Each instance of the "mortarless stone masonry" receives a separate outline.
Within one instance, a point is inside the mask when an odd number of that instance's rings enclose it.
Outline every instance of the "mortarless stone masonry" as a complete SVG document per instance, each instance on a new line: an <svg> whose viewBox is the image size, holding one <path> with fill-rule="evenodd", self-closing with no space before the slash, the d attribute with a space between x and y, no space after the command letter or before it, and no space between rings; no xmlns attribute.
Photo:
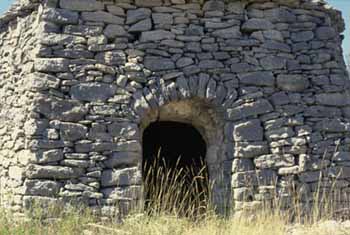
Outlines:
<svg viewBox="0 0 350 235"><path fill-rule="evenodd" d="M301 194L304 205L313 203L312 194L320 187L331 194L333 184L339 193L338 201L344 204L350 188L350 114L349 80L342 54L341 44L344 25L340 12L330 7L322 0L277 0L207 1L203 3L198 0L114 0L103 1L89 0L19 0L0 20L0 205L21 213L34 202L59 204L77 201L99 210L105 215L125 212L133 204L142 199L142 180L140 167L142 160L142 131L155 119L191 123L200 131L207 143L208 150L206 158L213 187L213 200L219 211L231 206L237 211L259 206L277 196L287 208L293 197L291 189Z"/></svg>

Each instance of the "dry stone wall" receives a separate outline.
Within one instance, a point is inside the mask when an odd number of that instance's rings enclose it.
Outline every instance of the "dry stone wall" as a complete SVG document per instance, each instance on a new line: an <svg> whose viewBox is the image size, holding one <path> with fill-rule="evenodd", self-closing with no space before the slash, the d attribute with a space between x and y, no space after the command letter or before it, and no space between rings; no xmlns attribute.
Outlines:
<svg viewBox="0 0 350 235"><path fill-rule="evenodd" d="M32 123L31 102L34 90L29 87L28 83L31 71L34 65L34 60L35 48L37 44L36 29L39 25L39 19L36 12L32 10L38 6L34 4L27 5L18 3L13 5L10 12L0 18L0 113L0 206L10 208L16 211L20 211L23 207L23 187L25 171L27 164L26 160L22 157L28 153L27 140L26 136L32 131L35 125Z"/></svg>
<svg viewBox="0 0 350 235"><path fill-rule="evenodd" d="M105 215L126 212L129 207L142 199L142 180L140 167L142 160L142 132L145 124L157 115L163 119L179 119L191 123L200 129L208 144L207 160L211 180L216 183L213 189L214 204L222 211L232 206L236 212L246 208L256 208L278 196L287 208L293 197L292 191L301 194L303 204L311 204L318 185L326 192L331 193L333 184L339 193L336 201L346 204L350 181L350 117L349 80L342 54L341 43L344 24L339 11L330 8L322 1L296 0L248 0L223 2L219 0L201 2L196 0L48 0L23 2L22 9L27 15L13 13L5 18L0 39L2 53L0 92L2 118L10 118L1 124L0 157L1 196L9 198L6 191L13 190L12 207L19 211L37 201L41 203L56 203L80 202L100 210ZM207 126L200 121L200 117L211 122Z"/></svg>

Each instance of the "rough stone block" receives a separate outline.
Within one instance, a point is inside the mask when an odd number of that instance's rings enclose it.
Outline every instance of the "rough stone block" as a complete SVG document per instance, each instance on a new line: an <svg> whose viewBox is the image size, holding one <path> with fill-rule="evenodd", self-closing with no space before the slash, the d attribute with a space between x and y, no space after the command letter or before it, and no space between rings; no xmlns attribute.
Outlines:
<svg viewBox="0 0 350 235"><path fill-rule="evenodd" d="M72 98L77 100L93 102L101 102L105 101L115 95L117 89L115 85L108 84L102 83L82 83L76 85L71 88L70 93Z"/></svg>
<svg viewBox="0 0 350 235"><path fill-rule="evenodd" d="M71 10L76 11L95 11L102 10L104 9L104 5L102 2L95 0L83 0L85 1L77 0L60 0L60 7L62 8Z"/></svg>
<svg viewBox="0 0 350 235"><path fill-rule="evenodd" d="M263 128L262 128L260 120L256 119L237 124L234 127L234 131L233 133L235 142L236 141L262 141L263 139Z"/></svg>
<svg viewBox="0 0 350 235"><path fill-rule="evenodd" d="M25 187L24 194L27 195L39 196L52 197L56 197L58 194L62 186L60 182L55 181L43 180L26 180L24 184L24 189Z"/></svg>
<svg viewBox="0 0 350 235"><path fill-rule="evenodd" d="M59 166L44 166L31 164L26 168L25 173L27 178L32 179L50 179L57 180L72 179L80 177L83 173L83 170L79 168L75 168Z"/></svg>
<svg viewBox="0 0 350 235"><path fill-rule="evenodd" d="M237 120L249 117L267 113L268 113L274 110L273 109L272 105L268 101L264 99L261 99L250 103L246 103L242 105L232 109L228 109L227 111L227 115L229 120Z"/></svg>
<svg viewBox="0 0 350 235"><path fill-rule="evenodd" d="M134 167L132 168L127 168L119 170L106 170L102 172L101 180L101 184L103 187L116 186L124 186L137 185L141 184L141 172L139 168L138 167Z"/></svg>

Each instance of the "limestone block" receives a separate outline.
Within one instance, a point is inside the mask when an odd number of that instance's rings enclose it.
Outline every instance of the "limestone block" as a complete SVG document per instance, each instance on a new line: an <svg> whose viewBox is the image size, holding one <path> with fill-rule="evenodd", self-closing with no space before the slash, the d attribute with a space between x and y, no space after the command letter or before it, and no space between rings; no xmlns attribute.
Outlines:
<svg viewBox="0 0 350 235"><path fill-rule="evenodd" d="M40 43L44 45L50 46L59 45L80 44L84 44L86 43L86 39L84 37L72 35L65 35L54 33L47 33L49 34L45 34L41 39L40 37Z"/></svg>
<svg viewBox="0 0 350 235"><path fill-rule="evenodd" d="M9 173L9 178L13 179L14 180L21 181L23 179L24 175L24 168L16 166L10 166L9 168L8 175Z"/></svg>
<svg viewBox="0 0 350 235"><path fill-rule="evenodd" d="M124 18L120 17L104 11L97 11L93 12L83 12L81 15L82 19L85 21L99 22L103 22L109 24L116 24L120 25L124 23Z"/></svg>
<svg viewBox="0 0 350 235"><path fill-rule="evenodd" d="M46 163L57 162L63 159L63 151L60 149L54 149L56 150L52 150L44 151L40 157L38 157L38 159L37 163L44 164Z"/></svg>
<svg viewBox="0 0 350 235"><path fill-rule="evenodd" d="M237 124L234 127L233 135L235 141L262 141L263 139L263 128L262 128L260 120L256 119Z"/></svg>
<svg viewBox="0 0 350 235"><path fill-rule="evenodd" d="M292 33L291 35L291 39L295 42L304 42L312 40L314 37L314 33L311 31L300 31L302 32Z"/></svg>
<svg viewBox="0 0 350 235"><path fill-rule="evenodd" d="M139 7L154 7L161 6L162 4L162 0L150 0L146 1L142 0L135 0L135 5Z"/></svg>
<svg viewBox="0 0 350 235"><path fill-rule="evenodd" d="M175 34L169 31L161 30L154 30L152 31L142 32L140 41L145 42L151 41L154 42L164 40L168 40L175 39Z"/></svg>
<svg viewBox="0 0 350 235"><path fill-rule="evenodd" d="M68 68L69 64L69 60L65 59L57 58L49 58L45 59L36 59L35 64L35 66L34 64L36 70L42 72L66 72L70 69Z"/></svg>
<svg viewBox="0 0 350 235"><path fill-rule="evenodd" d="M63 123L60 124L60 135L62 140L67 141L74 141L82 139L86 136L87 132L87 127L84 127L86 126L80 124L63 122Z"/></svg>
<svg viewBox="0 0 350 235"><path fill-rule="evenodd" d="M257 171L253 171L239 172L232 175L232 187L235 188L245 187L254 186L271 185L275 185L276 179L277 179L277 175L275 171L271 170L259 170Z"/></svg>
<svg viewBox="0 0 350 235"><path fill-rule="evenodd" d="M271 22L266 19L263 19L254 18L247 20L242 26L242 31L245 32L250 33L256 31L266 30L270 30L274 28L274 26Z"/></svg>
<svg viewBox="0 0 350 235"><path fill-rule="evenodd" d="M277 129L273 129L265 132L265 137L269 140L275 140L289 138L294 136L295 134L295 133L291 127L284 127Z"/></svg>
<svg viewBox="0 0 350 235"><path fill-rule="evenodd" d="M132 168L127 168L119 170L104 170L102 173L101 179L101 183L102 187L117 186L122 186L137 185L141 184L141 172L139 168L138 167L134 167Z"/></svg>
<svg viewBox="0 0 350 235"><path fill-rule="evenodd" d="M146 8L140 8L138 9L132 10L128 10L127 13L126 24L133 24L151 17L151 13L152 13L150 9Z"/></svg>
<svg viewBox="0 0 350 235"><path fill-rule="evenodd" d="M114 85L102 83L82 83L76 85L71 88L70 93L73 99L84 101L97 102L101 102L106 100L110 98L116 94L116 86Z"/></svg>
<svg viewBox="0 0 350 235"><path fill-rule="evenodd" d="M309 79L302 75L278 75L277 78L277 86L283 90L288 91L297 92L301 92L308 88L310 84L309 83Z"/></svg>
<svg viewBox="0 0 350 235"><path fill-rule="evenodd" d="M111 156L109 156L107 160L103 163L109 168L112 168L124 166L133 166L137 165L140 161L141 155L141 153L137 152L113 152Z"/></svg>
<svg viewBox="0 0 350 235"><path fill-rule="evenodd" d="M165 25L172 25L173 23L173 18L171 14L165 13L153 13L152 15L152 19L154 24Z"/></svg>
<svg viewBox="0 0 350 235"><path fill-rule="evenodd" d="M270 154L266 155L263 155L258 157L254 159L255 166L260 169L269 168L271 169L285 167L290 167L294 165L295 163L295 159L293 155L289 154L281 154L283 155L277 154Z"/></svg>
<svg viewBox="0 0 350 235"><path fill-rule="evenodd" d="M275 82L275 78L272 72L250 72L252 73L247 73L239 74L238 76L241 83L246 85L261 86L274 86Z"/></svg>
<svg viewBox="0 0 350 235"><path fill-rule="evenodd" d="M202 60L201 62L200 60L199 66L198 64L199 68L204 69L210 69L223 68L224 66L220 61L214 60Z"/></svg>
<svg viewBox="0 0 350 235"><path fill-rule="evenodd" d="M62 25L73 24L77 24L78 22L79 17L78 13L68 10L64 9L50 8L46 8L43 13L43 19L48 21L51 22Z"/></svg>
<svg viewBox="0 0 350 235"><path fill-rule="evenodd" d="M264 114L273 111L273 109L272 105L268 101L264 99L261 99L250 103L246 103L236 108L230 109L227 110L227 115L229 120L237 120L252 116L256 116L260 114Z"/></svg>
<svg viewBox="0 0 350 235"><path fill-rule="evenodd" d="M203 11L224 11L225 5L223 1L211 0L210 1L206 1L204 5L203 6Z"/></svg>
<svg viewBox="0 0 350 235"><path fill-rule="evenodd" d="M99 26L89 25L67 25L69 26L65 26L63 32L66 34L70 34L78 36L98 36L103 31L103 27Z"/></svg>
<svg viewBox="0 0 350 235"><path fill-rule="evenodd" d="M251 171L255 169L254 166L253 161L251 159L243 158L236 158L232 163L232 173L242 172Z"/></svg>
<svg viewBox="0 0 350 235"><path fill-rule="evenodd" d="M57 182L58 181L40 180L26 180L24 184L24 194L27 195L40 196L53 197L57 196L61 187L61 183Z"/></svg>
<svg viewBox="0 0 350 235"><path fill-rule="evenodd" d="M150 18L147 19L143 20L142 20L134 24L129 28L128 32L133 33L145 32L151 30L152 28L152 22Z"/></svg>
<svg viewBox="0 0 350 235"><path fill-rule="evenodd" d="M109 12L114 15L119 16L125 16L125 12L123 8L113 5L108 5L106 6L108 11Z"/></svg>
<svg viewBox="0 0 350 235"><path fill-rule="evenodd" d="M104 35L108 38L112 38L112 39L116 37L126 37L127 35L127 33L123 26L111 24L108 24L104 31Z"/></svg>
<svg viewBox="0 0 350 235"><path fill-rule="evenodd" d="M39 73L38 72L28 75L28 77L24 85L33 91L42 91L50 89L56 89L59 87L60 81L57 77L43 73Z"/></svg>
<svg viewBox="0 0 350 235"><path fill-rule="evenodd" d="M47 118L65 121L77 121L81 120L83 116L87 113L87 109L80 103L76 101L70 100L63 100L56 98L52 97L48 97L42 96L43 97L38 97L35 103L36 104L35 111L36 111L46 116Z"/></svg>
<svg viewBox="0 0 350 235"><path fill-rule="evenodd" d="M280 57L276 56L268 56L261 59L260 58L260 63L262 67L266 70L275 70L284 69L286 65L286 60Z"/></svg>
<svg viewBox="0 0 350 235"><path fill-rule="evenodd" d="M235 154L234 152L235 157L246 158L254 158L254 157L269 153L269 149L267 143L268 142L237 142L235 148Z"/></svg>
<svg viewBox="0 0 350 235"><path fill-rule="evenodd" d="M119 199L137 200L142 198L143 194L143 192L141 186L130 186L128 187L117 187L106 188L102 189L102 192L105 198L112 199Z"/></svg>
<svg viewBox="0 0 350 235"><path fill-rule="evenodd" d="M126 56L124 52L119 50L111 50L113 51L101 52L97 54L96 53L95 59L99 61L100 63L108 65L124 65L126 62Z"/></svg>
<svg viewBox="0 0 350 235"><path fill-rule="evenodd" d="M158 71L175 69L175 64L172 60L167 58L150 56L146 56L144 62L145 67L150 70L153 71Z"/></svg>
<svg viewBox="0 0 350 235"><path fill-rule="evenodd" d="M334 28L330 27L320 27L316 29L316 37L321 40L327 40L332 39L336 36L336 32Z"/></svg>
<svg viewBox="0 0 350 235"><path fill-rule="evenodd" d="M316 94L316 99L317 103L324 105L331 106L339 106L339 107L348 105L350 104L350 100L348 95L344 93L324 93L322 94Z"/></svg>
<svg viewBox="0 0 350 235"><path fill-rule="evenodd" d="M58 180L67 179L71 179L79 177L83 174L83 170L79 168L75 168L59 166L44 166L32 164L28 165L25 171L26 177L30 179L51 179Z"/></svg>
<svg viewBox="0 0 350 235"><path fill-rule="evenodd" d="M240 38L242 35L239 26L233 26L233 27L222 29L220 29L213 31L212 35L215 37L223 38L225 39Z"/></svg>
<svg viewBox="0 0 350 235"><path fill-rule="evenodd" d="M102 2L94 0L83 0L85 1L77 0L60 0L60 7L62 8L71 10L76 11L95 11L102 10L104 9L104 5Z"/></svg>

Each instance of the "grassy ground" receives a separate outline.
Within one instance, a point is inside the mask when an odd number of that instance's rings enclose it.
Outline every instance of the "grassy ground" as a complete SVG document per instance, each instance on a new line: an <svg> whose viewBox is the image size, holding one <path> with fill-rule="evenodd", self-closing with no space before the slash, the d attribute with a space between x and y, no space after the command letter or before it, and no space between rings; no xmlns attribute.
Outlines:
<svg viewBox="0 0 350 235"><path fill-rule="evenodd" d="M232 234L244 234L248 235L253 234L271 234L275 235L284 234L287 228L287 223L280 218L268 216L254 219L254 221L234 219L223 219L213 216L209 216L204 219L196 221L186 218L178 218L180 217L162 215L154 216L135 215L128 217L123 223L103 222L98 222L90 214L81 214L69 213L57 220L48 221L44 222L40 219L22 220L17 221L13 216L2 213L0 219L0 235L15 235L20 234L37 235L41 234L50 235L63 234L61 235L87 234L119 234L166 235L189 234L193 235Z"/></svg>
<svg viewBox="0 0 350 235"><path fill-rule="evenodd" d="M33 206L31 216L19 219L17 215L7 213L0 208L0 235L103 235L107 234L132 235L266 235L350 235L350 222L339 222L332 220L334 212L331 198L314 196L313 201L317 203L309 210L307 217L300 212L298 196L294 199L295 205L291 203L289 211L282 211L277 200L268 205L240 216L235 215L228 218L222 218L216 215L210 208L210 198L206 172L201 170L196 172L195 176L191 170L182 169L170 173L165 164L157 164L162 161L157 161L150 169L148 174L145 178L145 185L155 185L148 188L144 195L148 195L146 204L145 213L132 213L122 221L111 218L102 221L98 216L94 216L86 209L79 212L74 210L68 211L61 208L42 208L38 206ZM57 219L43 219L46 215ZM156 179L156 184L151 183Z"/></svg>
<svg viewBox="0 0 350 235"><path fill-rule="evenodd" d="M0 234L5 235L94 235L116 234L121 235L205 235L302 235L350 235L350 223L342 223L334 221L329 221L310 223L306 223L302 225L288 223L282 216L272 215L259 215L238 219L239 218L224 219L209 215L204 219L196 221L191 219L172 216L160 215L155 216L133 215L127 218L121 223L99 221L89 214L79 214L71 212L58 219L44 222L38 218L33 218L29 220L18 220L14 217L1 212L0 221Z"/></svg>

